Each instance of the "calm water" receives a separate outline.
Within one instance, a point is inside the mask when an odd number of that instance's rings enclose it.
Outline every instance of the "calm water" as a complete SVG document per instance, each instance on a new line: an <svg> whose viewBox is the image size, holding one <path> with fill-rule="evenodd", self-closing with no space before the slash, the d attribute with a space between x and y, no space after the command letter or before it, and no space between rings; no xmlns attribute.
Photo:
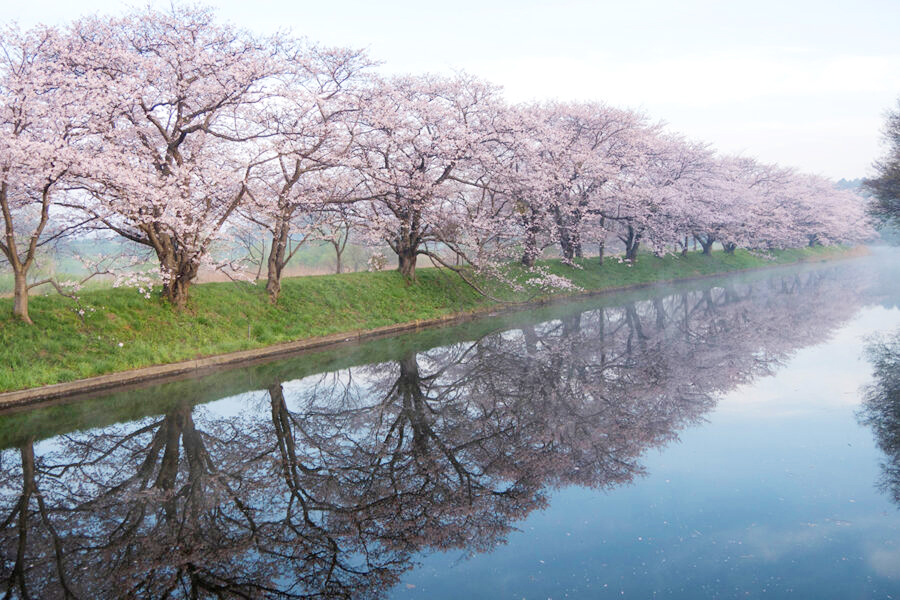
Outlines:
<svg viewBox="0 0 900 600"><path fill-rule="evenodd" d="M614 296L414 334L44 408L0 415L0 596L16 598L349 597L424 598L900 598L900 399L890 360L900 344L876 346L873 335L900 331L900 255L884 251L870 258L797 269L782 269Z"/></svg>

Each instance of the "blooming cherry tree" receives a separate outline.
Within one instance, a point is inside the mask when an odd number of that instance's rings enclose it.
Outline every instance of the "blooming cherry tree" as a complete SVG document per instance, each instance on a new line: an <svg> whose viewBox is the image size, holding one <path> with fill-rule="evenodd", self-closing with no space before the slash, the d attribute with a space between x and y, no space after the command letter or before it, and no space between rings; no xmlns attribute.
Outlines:
<svg viewBox="0 0 900 600"><path fill-rule="evenodd" d="M0 201L4 230L0 243L0 255L11 265L14 281L13 314L26 323L32 323L28 309L28 289L49 281L29 282L28 275L38 256L39 248L59 238L79 224L53 208L67 177L74 171L84 170L85 157L78 147L86 134L91 115L77 100L76 89L90 89L86 78L69 69L71 55L63 35L55 29L40 27L24 33L13 27L6 27L0 35Z"/></svg>
<svg viewBox="0 0 900 600"><path fill-rule="evenodd" d="M94 171L84 184L93 201L85 207L111 229L132 241L152 248L158 259L166 298L179 308L187 301L189 288L230 216L246 198L249 174L258 159L250 143L269 133L254 118L253 112L270 93L267 86L281 64L273 57L273 41L264 42L229 26L217 25L210 10L174 6L167 12L147 10L116 19L88 19L77 24L77 32L96 58L84 68L95 69L107 77L113 94L108 99L109 125L96 133L96 153L104 158L103 168Z"/></svg>
<svg viewBox="0 0 900 600"><path fill-rule="evenodd" d="M447 79L429 76L381 80L375 84L365 110L361 113L353 164L362 178L365 194L372 199L361 208L372 240L383 240L398 255L400 272L410 281L414 280L417 257L428 252L428 246L448 237L458 202L465 197L458 193L463 183L456 175L480 154L486 152L495 134L492 126L497 100L497 89L478 80L464 76Z"/></svg>
<svg viewBox="0 0 900 600"><path fill-rule="evenodd" d="M165 10L144 9L116 18L90 17L61 30L41 27L25 33L9 27L0 38L0 207L4 227L0 251L14 272L14 314L27 323L29 278L40 247L90 219L155 253L166 299L181 308L202 265L213 265L215 243L249 223L268 232L266 288L272 303L278 299L283 271L302 240L329 240L340 257L351 227L362 243L388 246L397 254L401 275L412 282L420 255L466 276L474 270L501 275L515 256L530 269L545 248L557 245L565 262L583 256L585 242L599 243L601 259L609 233L625 245L625 259L635 260L640 246L660 253L687 248L691 236L709 253L712 247L766 249L857 241L872 233L861 200L826 179L741 157L719 157L704 145L664 131L641 114L593 102L558 102L509 107L493 85L466 75L378 78L367 74L372 61L360 50L320 47L281 36L265 39L217 21L212 10L175 5ZM536 274L537 285L563 285L547 272Z"/></svg>
<svg viewBox="0 0 900 600"><path fill-rule="evenodd" d="M282 272L298 246L297 242L320 230L320 212L325 206L355 198L360 179L346 166L361 106L362 87L365 81L364 70L372 64L362 52L343 48L295 47L284 57L285 67L273 100L265 111L260 111L261 125L271 132L261 140L259 165L250 183L251 200L243 211L247 218L265 227L271 233L271 244L267 259L267 292L272 302L276 302L280 291Z"/></svg>
<svg viewBox="0 0 900 600"><path fill-rule="evenodd" d="M636 160L629 162L613 183L601 213L607 221L614 223L616 234L625 247L625 260L635 260L641 243L646 242L655 252L660 253L683 237L686 219L691 209L691 198L704 174L707 152L703 145L689 142L676 135L660 133L655 127L644 130Z"/></svg>

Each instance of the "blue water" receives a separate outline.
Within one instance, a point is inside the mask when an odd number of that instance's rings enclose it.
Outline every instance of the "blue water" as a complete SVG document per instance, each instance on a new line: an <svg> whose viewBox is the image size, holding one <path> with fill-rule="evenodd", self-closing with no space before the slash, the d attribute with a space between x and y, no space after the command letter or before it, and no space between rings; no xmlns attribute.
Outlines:
<svg viewBox="0 0 900 600"><path fill-rule="evenodd" d="M554 492L549 509L526 518L504 546L486 556L455 552L424 557L420 568L408 574L393 595L398 598L453 598L468 597L532 599L632 597L689 598L900 598L900 509L875 488L881 472L871 430L858 423L860 388L871 376L863 355L864 342L871 334L900 328L900 310L877 307L865 308L823 343L800 351L772 377L758 380L726 395L703 424L682 431L678 441L645 455L646 477L608 493L573 487Z"/></svg>
<svg viewBox="0 0 900 600"><path fill-rule="evenodd" d="M501 598L538 600L568 598L900 598L900 483L900 399L891 396L890 372L873 370L874 360L893 351L900 365L900 300L900 261L889 251L866 259L760 272L606 297L392 338L44 407L0 413L0 598Z"/></svg>

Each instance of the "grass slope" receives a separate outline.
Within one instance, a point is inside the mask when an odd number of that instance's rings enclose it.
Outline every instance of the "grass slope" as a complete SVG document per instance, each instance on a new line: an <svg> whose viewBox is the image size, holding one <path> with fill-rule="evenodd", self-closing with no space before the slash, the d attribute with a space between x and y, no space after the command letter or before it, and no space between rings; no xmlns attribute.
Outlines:
<svg viewBox="0 0 900 600"><path fill-rule="evenodd" d="M178 314L159 298L148 300L129 288L86 291L78 303L59 296L33 297L29 312L36 325L30 327L11 318L12 299L0 299L0 391L10 391L131 369L270 345L275 343L426 319L496 306L451 274L434 269L419 269L417 284L407 285L397 272L357 273L284 279L279 305L269 305L262 284L213 283L194 286L189 308ZM603 290L804 261L828 259L848 254L848 249L819 247L782 251L768 258L739 251L733 255L723 254L655 257L646 255L632 266L609 259L601 268L594 259L584 259L576 269L551 260L545 264L551 272L568 277L583 290ZM526 301L527 297L508 293L504 296Z"/></svg>

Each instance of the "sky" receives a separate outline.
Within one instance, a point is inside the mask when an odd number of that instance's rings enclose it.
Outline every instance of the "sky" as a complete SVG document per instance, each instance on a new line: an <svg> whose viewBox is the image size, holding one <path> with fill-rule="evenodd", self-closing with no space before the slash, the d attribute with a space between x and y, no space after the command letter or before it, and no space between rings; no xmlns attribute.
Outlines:
<svg viewBox="0 0 900 600"><path fill-rule="evenodd" d="M323 44L365 48L386 73L406 73L466 71L502 86L511 103L538 100L590 100L642 111L688 137L708 142L723 153L735 153L831 177L853 179L873 174L871 163L885 152L882 134L886 111L896 108L900 94L900 1L761 0L740 2L703 0L533 1L456 0L451 2L373 0L211 0L221 19L262 34L287 30ZM28 28L38 23L60 24L86 14L123 12L128 5L114 0L30 0L3 4L0 20Z"/></svg>

